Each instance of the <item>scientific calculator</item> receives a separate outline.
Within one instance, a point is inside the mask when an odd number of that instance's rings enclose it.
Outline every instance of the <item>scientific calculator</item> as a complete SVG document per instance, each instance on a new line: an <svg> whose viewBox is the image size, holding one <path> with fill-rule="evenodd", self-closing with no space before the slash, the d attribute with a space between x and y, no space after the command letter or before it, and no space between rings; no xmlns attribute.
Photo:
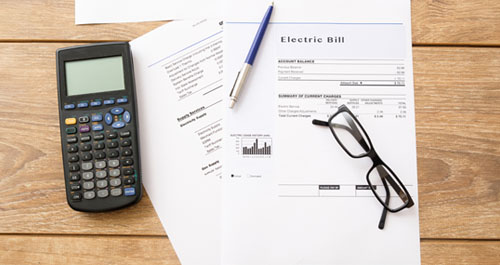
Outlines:
<svg viewBox="0 0 500 265"><path fill-rule="evenodd" d="M142 193L138 133L138 119L135 96L135 89L131 51L128 42L114 42L70 47L56 50L59 104L60 130L67 200L71 208L78 211L93 212L107 211L126 207L139 201Z"/></svg>

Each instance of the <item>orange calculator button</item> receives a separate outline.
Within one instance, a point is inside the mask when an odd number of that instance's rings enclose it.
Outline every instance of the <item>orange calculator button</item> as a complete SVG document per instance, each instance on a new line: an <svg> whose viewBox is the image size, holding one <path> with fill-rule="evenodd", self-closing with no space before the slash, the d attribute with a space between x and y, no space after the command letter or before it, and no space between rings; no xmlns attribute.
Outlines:
<svg viewBox="0 0 500 265"><path fill-rule="evenodd" d="M76 124L76 118L66 118L65 120L65 124L68 125L72 125Z"/></svg>

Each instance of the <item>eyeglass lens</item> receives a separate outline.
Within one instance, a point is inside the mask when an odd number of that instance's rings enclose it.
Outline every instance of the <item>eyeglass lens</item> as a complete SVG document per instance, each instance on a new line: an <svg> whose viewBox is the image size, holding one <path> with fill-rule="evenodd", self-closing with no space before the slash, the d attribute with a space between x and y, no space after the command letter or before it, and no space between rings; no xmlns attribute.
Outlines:
<svg viewBox="0 0 500 265"><path fill-rule="evenodd" d="M355 119L354 120L349 112L341 112L336 115L329 121L329 125L332 131L337 137L339 141L345 148L347 152L354 156L359 156L367 154L371 150L371 146L366 135L364 133L360 126Z"/></svg>

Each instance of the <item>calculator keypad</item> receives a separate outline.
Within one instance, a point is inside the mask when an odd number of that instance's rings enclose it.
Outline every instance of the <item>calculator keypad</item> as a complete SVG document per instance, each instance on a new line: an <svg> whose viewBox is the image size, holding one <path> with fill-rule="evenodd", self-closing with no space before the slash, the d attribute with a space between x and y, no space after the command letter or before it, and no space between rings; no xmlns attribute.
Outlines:
<svg viewBox="0 0 500 265"><path fill-rule="evenodd" d="M68 168L70 172L68 178L70 190L70 198L74 201L105 199L122 196L134 196L136 192L137 177L132 156L134 143L131 130L126 126L131 122L130 112L122 107L111 107L107 110L93 111L92 107L101 106L101 101L91 101L89 109L89 104L65 104L64 109L70 110L76 107L89 112L66 118L64 122L65 126L64 131L66 139ZM102 102L105 106L114 104L114 100L104 100ZM125 99L118 99L117 103L121 104L129 102Z"/></svg>

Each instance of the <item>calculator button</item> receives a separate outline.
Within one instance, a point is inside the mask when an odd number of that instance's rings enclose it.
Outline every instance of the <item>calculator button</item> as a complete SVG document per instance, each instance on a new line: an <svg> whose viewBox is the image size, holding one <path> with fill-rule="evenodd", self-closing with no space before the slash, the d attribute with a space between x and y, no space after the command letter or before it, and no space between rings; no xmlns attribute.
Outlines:
<svg viewBox="0 0 500 265"><path fill-rule="evenodd" d="M133 165L133 159L131 158L126 159L122 160L122 165L125 166Z"/></svg>
<svg viewBox="0 0 500 265"><path fill-rule="evenodd" d="M92 159L93 158L91 153L86 153L82 155L82 160L84 161L88 161Z"/></svg>
<svg viewBox="0 0 500 265"><path fill-rule="evenodd" d="M110 185L114 187L122 185L121 184L121 180L118 178L113 178L115 179L110 179Z"/></svg>
<svg viewBox="0 0 500 265"><path fill-rule="evenodd" d="M107 145L108 148L114 148L118 147L118 142L116 141L112 141L111 143L110 141Z"/></svg>
<svg viewBox="0 0 500 265"><path fill-rule="evenodd" d="M109 167L114 168L118 167L119 165L119 160L109 160L108 163Z"/></svg>
<svg viewBox="0 0 500 265"><path fill-rule="evenodd" d="M95 158L98 159L104 159L106 156L107 155L103 152L96 152L95 154Z"/></svg>
<svg viewBox="0 0 500 265"><path fill-rule="evenodd" d="M65 124L68 125L72 125L76 124L76 118L72 117L74 118L66 118L65 120Z"/></svg>
<svg viewBox="0 0 500 265"><path fill-rule="evenodd" d="M102 190L100 190L97 192L97 196L101 198L104 198L109 196L109 191L106 189Z"/></svg>
<svg viewBox="0 0 500 265"><path fill-rule="evenodd" d="M93 168L93 164L90 162L85 162L87 163L82 163L82 169L85 170L91 170Z"/></svg>
<svg viewBox="0 0 500 265"><path fill-rule="evenodd" d="M74 156L70 156L68 160L70 162L78 162L79 160L79 156L77 155L72 155Z"/></svg>
<svg viewBox="0 0 500 265"><path fill-rule="evenodd" d="M112 123L113 119L112 115L110 113L106 113L104 119L105 123L108 125L110 125Z"/></svg>
<svg viewBox="0 0 500 265"><path fill-rule="evenodd" d="M86 102L82 102L78 103L77 107L80 108L87 108L88 107L88 103Z"/></svg>
<svg viewBox="0 0 500 265"><path fill-rule="evenodd" d="M135 182L134 178L131 177L126 179L125 178L124 183L126 185L130 185L135 183Z"/></svg>
<svg viewBox="0 0 500 265"><path fill-rule="evenodd" d="M77 141L77 137L68 137L67 139L67 143L76 143Z"/></svg>
<svg viewBox="0 0 500 265"><path fill-rule="evenodd" d="M69 127L65 129L66 133L69 134L73 134L77 132L77 131L76 127Z"/></svg>
<svg viewBox="0 0 500 265"><path fill-rule="evenodd" d="M110 192L112 196L119 196L123 193L122 192L121 188L117 188L115 189L111 189L111 192Z"/></svg>
<svg viewBox="0 0 500 265"><path fill-rule="evenodd" d="M134 170L131 168L127 168L125 169L124 170L124 175L130 175L134 174Z"/></svg>
<svg viewBox="0 0 500 265"><path fill-rule="evenodd" d="M102 121L103 117L102 114L93 114L91 118L92 122L95 122Z"/></svg>
<svg viewBox="0 0 500 265"><path fill-rule="evenodd" d="M94 199L95 197L95 192L93 191L88 191L86 192L85 192L83 196L84 196L84 199L91 200L89 199Z"/></svg>
<svg viewBox="0 0 500 265"><path fill-rule="evenodd" d="M85 123L89 122L89 117L87 116L82 116L78 118L80 124L81 123Z"/></svg>
<svg viewBox="0 0 500 265"><path fill-rule="evenodd" d="M81 193L77 193L79 192L75 193L71 196L72 200L77 201L81 200L82 198L82 197Z"/></svg>
<svg viewBox="0 0 500 265"><path fill-rule="evenodd" d="M68 153L73 153L78 151L78 146L70 146L68 149Z"/></svg>
<svg viewBox="0 0 500 265"><path fill-rule="evenodd" d="M120 170L118 169L113 169L109 170L109 173L110 177L116 177L120 176Z"/></svg>
<svg viewBox="0 0 500 265"><path fill-rule="evenodd" d="M73 164L69 166L69 171L72 172L79 171L80 169L79 165L77 164Z"/></svg>
<svg viewBox="0 0 500 265"><path fill-rule="evenodd" d="M68 110L75 109L75 104L65 104L64 107L65 110Z"/></svg>
<svg viewBox="0 0 500 265"><path fill-rule="evenodd" d="M106 177L107 176L107 172L105 171L96 171L96 176L98 179L102 179Z"/></svg>
<svg viewBox="0 0 500 265"><path fill-rule="evenodd" d="M92 125L92 130L95 131L102 131L103 129L103 125L101 124L96 124Z"/></svg>
<svg viewBox="0 0 500 265"><path fill-rule="evenodd" d="M131 187L129 188L125 188L124 191L124 195L127 196L134 196L135 194L135 188Z"/></svg>
<svg viewBox="0 0 500 265"><path fill-rule="evenodd" d="M112 139L117 138L118 134L117 136L117 133L113 132L112 133L108 133L107 136L108 139Z"/></svg>
<svg viewBox="0 0 500 265"><path fill-rule="evenodd" d="M109 100L104 100L104 105L110 105L114 104L114 100L112 99L107 99Z"/></svg>
<svg viewBox="0 0 500 265"><path fill-rule="evenodd" d="M85 133L90 131L90 127L87 125L83 125L79 127L79 131L82 133Z"/></svg>
<svg viewBox="0 0 500 265"><path fill-rule="evenodd" d="M128 102L128 99L126 98L121 98L117 99L117 101L118 104L123 104Z"/></svg>
<svg viewBox="0 0 500 265"><path fill-rule="evenodd" d="M76 175L71 175L70 177L70 181L79 181L80 179L80 175L78 174L74 174Z"/></svg>
<svg viewBox="0 0 500 265"><path fill-rule="evenodd" d="M83 173L82 174L82 178L85 180L89 180L93 179L93 172L85 172Z"/></svg>
<svg viewBox="0 0 500 265"><path fill-rule="evenodd" d="M74 152L78 151L78 147L74 146L70 146L68 150L69 153L76 153ZM77 158L77 160L75 162L79 160Z"/></svg>
<svg viewBox="0 0 500 265"><path fill-rule="evenodd" d="M85 135L87 136L82 136L81 139L82 142L86 142L91 140L91 136L89 135Z"/></svg>
<svg viewBox="0 0 500 265"><path fill-rule="evenodd" d="M124 132L120 132L120 137L125 138L125 137L129 137L131 134L131 132L129 131L122 131Z"/></svg>
<svg viewBox="0 0 500 265"><path fill-rule="evenodd" d="M100 133L102 134L97 134L94 136L94 140L103 140L104 138L104 134Z"/></svg>
<svg viewBox="0 0 500 265"><path fill-rule="evenodd" d="M86 144L82 146L81 149L83 151L88 151L92 150L92 145L90 144Z"/></svg>
<svg viewBox="0 0 500 265"><path fill-rule="evenodd" d="M93 101L89 104L93 107L100 106L102 105L102 102L99 100L97 101Z"/></svg>
<svg viewBox="0 0 500 265"><path fill-rule="evenodd" d="M131 156L132 154L132 149L124 149L122 153L123 156Z"/></svg>
<svg viewBox="0 0 500 265"><path fill-rule="evenodd" d="M116 107L114 108L113 108L110 110L111 114L115 115L119 115L123 113L124 109L120 107Z"/></svg>
<svg viewBox="0 0 500 265"><path fill-rule="evenodd" d="M131 140L124 140L121 142L121 146L123 147L126 147L131 145Z"/></svg>
<svg viewBox="0 0 500 265"><path fill-rule="evenodd" d="M94 182L90 181L88 182L83 182L83 188L86 190L90 190L94 188Z"/></svg>
<svg viewBox="0 0 500 265"><path fill-rule="evenodd" d="M104 188L108 186L108 184L107 180L100 180L96 182L96 186L99 188Z"/></svg>
<svg viewBox="0 0 500 265"><path fill-rule="evenodd" d="M76 191L81 189L81 185L79 184L75 184L70 186L71 191Z"/></svg>
<svg viewBox="0 0 500 265"><path fill-rule="evenodd" d="M106 167L106 162L104 161L99 161L95 162L95 165L96 169L102 169Z"/></svg>
<svg viewBox="0 0 500 265"><path fill-rule="evenodd" d="M128 111L124 111L126 112L123 114L123 119L126 123L130 123L131 119L131 116L129 112Z"/></svg>
<svg viewBox="0 0 500 265"><path fill-rule="evenodd" d="M99 150L104 149L105 146L104 143L97 143L95 144L94 145L94 149Z"/></svg>
<svg viewBox="0 0 500 265"><path fill-rule="evenodd" d="M119 156L119 152L116 150L114 150L108 153L108 157L113 158L115 158Z"/></svg>
<svg viewBox="0 0 500 265"><path fill-rule="evenodd" d="M124 127L125 127L125 122L121 121L117 121L113 123L112 126L115 129L120 129Z"/></svg>

